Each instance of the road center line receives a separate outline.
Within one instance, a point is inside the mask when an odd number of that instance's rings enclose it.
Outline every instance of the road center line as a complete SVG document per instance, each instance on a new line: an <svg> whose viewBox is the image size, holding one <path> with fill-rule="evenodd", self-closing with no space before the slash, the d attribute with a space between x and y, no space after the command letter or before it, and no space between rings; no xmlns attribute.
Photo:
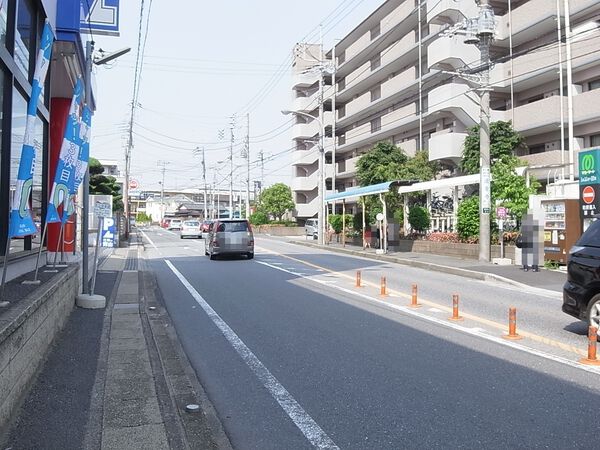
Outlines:
<svg viewBox="0 0 600 450"><path fill-rule="evenodd" d="M320 449L340 449L292 396L276 378L253 353L228 325L213 309L169 260L165 260L167 265L226 338L242 359L264 386L313 446Z"/></svg>
<svg viewBox="0 0 600 450"><path fill-rule="evenodd" d="M600 374L600 369L590 366L586 366L559 356L538 350L485 333L476 328L469 328L437 318L420 313L408 307L393 304L376 298L371 296L338 286L332 285L329 282L315 278L302 276L297 273L260 261L256 263L320 284L350 294L387 307L441 326L482 338L489 341L546 359L550 360L578 369L596 374Z"/></svg>

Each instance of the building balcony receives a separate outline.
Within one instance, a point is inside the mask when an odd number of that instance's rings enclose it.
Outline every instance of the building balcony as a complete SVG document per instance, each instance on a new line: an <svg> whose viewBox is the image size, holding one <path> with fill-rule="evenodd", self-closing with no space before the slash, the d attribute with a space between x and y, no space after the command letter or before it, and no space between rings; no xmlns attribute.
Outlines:
<svg viewBox="0 0 600 450"><path fill-rule="evenodd" d="M452 114L458 118L465 126L469 127L474 125L479 122L480 111L479 100L478 96L472 91L468 85L456 83L450 83L432 89L428 94L428 111L427 116L431 116L435 114L444 112Z"/></svg>
<svg viewBox="0 0 600 450"><path fill-rule="evenodd" d="M429 68L440 69L445 69L449 68L458 69L480 62L480 51L475 45L465 44L463 36L448 37L444 36L440 36L439 38L430 43L427 49L427 59Z"/></svg>
<svg viewBox="0 0 600 450"><path fill-rule="evenodd" d="M362 146L370 145L389 138L395 134L410 128L419 120L416 114L416 107L415 103L411 103L380 117L381 126L373 130L371 123L368 122L353 129L347 130L342 141L345 143L338 145L338 150L342 152L351 148Z"/></svg>
<svg viewBox="0 0 600 450"><path fill-rule="evenodd" d="M316 70L309 70L300 72L296 73L293 73L292 78L292 88L307 88L314 85L319 82L320 73Z"/></svg>
<svg viewBox="0 0 600 450"><path fill-rule="evenodd" d="M401 39L385 49L381 52L380 61L380 65L375 70L371 70L371 60L365 62L359 67L345 77L345 81L344 88L338 90L337 97L339 101L343 103L348 102L355 96L385 81L400 68L414 65L418 58L418 44L415 40L415 32L412 30L405 34ZM436 36L432 34L423 38L423 46L425 46Z"/></svg>
<svg viewBox="0 0 600 450"><path fill-rule="evenodd" d="M307 176L301 177L297 176L292 178L291 187L292 191L311 191L317 189L318 185L319 176L318 175L318 169L311 174Z"/></svg>
<svg viewBox="0 0 600 450"><path fill-rule="evenodd" d="M294 98L292 105L292 110L295 111L309 112L314 110L318 108L318 93L305 97L298 97Z"/></svg>
<svg viewBox="0 0 600 450"><path fill-rule="evenodd" d="M474 0L427 0L427 22L440 25L447 24L453 24L461 22L464 18L477 17L479 8Z"/></svg>
<svg viewBox="0 0 600 450"><path fill-rule="evenodd" d="M318 161L319 155L318 149L316 146L308 150L297 150L292 153L292 161L293 159L292 165L311 165Z"/></svg>
<svg viewBox="0 0 600 450"><path fill-rule="evenodd" d="M356 156L358 157L353 157L337 163L337 176L342 178L349 177L353 176L356 172L356 165L361 156Z"/></svg>
<svg viewBox="0 0 600 450"><path fill-rule="evenodd" d="M297 123L292 126L292 135L293 139L309 139L314 137L319 134L320 130L319 124L315 119L309 123Z"/></svg>
<svg viewBox="0 0 600 450"><path fill-rule="evenodd" d="M306 203L296 203L296 217L303 218L308 218L315 217L319 210L319 206L318 197Z"/></svg>
<svg viewBox="0 0 600 450"><path fill-rule="evenodd" d="M464 142L465 138L469 135L467 133L455 132L446 130L432 134L429 140L429 161L450 161L457 163L462 158Z"/></svg>
<svg viewBox="0 0 600 450"><path fill-rule="evenodd" d="M380 34L372 39L370 29L360 36L344 50L343 62L338 64L338 71L339 75L343 76L355 70L360 65L362 60L370 56L374 48L378 48L382 46L382 41L393 42L394 38L399 38L416 26L417 16L412 14L415 9L414 2L408 1L404 1L399 5L379 20L372 20L371 28L375 27L379 22ZM336 51L339 56L339 50ZM385 3L382 8L386 7ZM366 20L376 19L370 18Z"/></svg>
<svg viewBox="0 0 600 450"><path fill-rule="evenodd" d="M513 85L521 90L527 89L557 80L558 54L558 49L554 46L550 49L536 51L534 55L525 55L515 58L512 65L514 72ZM572 44L572 65L574 70L584 69L590 65L600 63L600 32L596 31L585 35L580 41L575 40ZM495 65L490 72L490 81L495 89L508 90L510 84L511 62L503 62ZM563 54L563 65L565 58Z"/></svg>

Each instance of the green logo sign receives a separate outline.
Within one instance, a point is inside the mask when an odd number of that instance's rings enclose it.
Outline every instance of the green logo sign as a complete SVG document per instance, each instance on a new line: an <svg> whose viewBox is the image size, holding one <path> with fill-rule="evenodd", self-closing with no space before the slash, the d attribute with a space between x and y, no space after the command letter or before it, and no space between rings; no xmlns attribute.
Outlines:
<svg viewBox="0 0 600 450"><path fill-rule="evenodd" d="M581 160L581 169L584 171L593 171L595 167L595 160L593 155L591 154L584 154Z"/></svg>
<svg viewBox="0 0 600 450"><path fill-rule="evenodd" d="M600 149L594 149L579 153L579 185L591 185L600 184Z"/></svg>

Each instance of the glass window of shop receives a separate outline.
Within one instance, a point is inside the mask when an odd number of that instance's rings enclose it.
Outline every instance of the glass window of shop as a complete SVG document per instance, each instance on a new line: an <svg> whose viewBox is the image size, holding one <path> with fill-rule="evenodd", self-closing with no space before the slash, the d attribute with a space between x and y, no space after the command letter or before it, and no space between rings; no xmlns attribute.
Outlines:
<svg viewBox="0 0 600 450"><path fill-rule="evenodd" d="M27 77L30 70L30 53L35 54L35 38L36 34L35 17L30 0L18 0L17 16L14 51L14 58L17 65ZM32 43L34 47L32 50Z"/></svg>
<svg viewBox="0 0 600 450"><path fill-rule="evenodd" d="M17 88L13 88L12 126L11 149L10 188L12 198L15 189L25 131L25 125L27 117L27 101ZM38 117L36 121L34 139L34 145L36 152L36 159L31 198L31 214L36 225L41 226L42 210L42 165L45 122ZM11 244L11 253L39 247L41 237L41 233L30 237L12 239Z"/></svg>

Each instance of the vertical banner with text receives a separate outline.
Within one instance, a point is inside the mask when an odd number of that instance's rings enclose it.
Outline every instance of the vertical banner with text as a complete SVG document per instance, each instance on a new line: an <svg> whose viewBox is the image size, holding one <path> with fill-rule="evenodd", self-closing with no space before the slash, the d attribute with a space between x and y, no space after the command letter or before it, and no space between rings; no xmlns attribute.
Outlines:
<svg viewBox="0 0 600 450"><path fill-rule="evenodd" d="M9 238L31 235L37 233L37 228L31 216L30 203L30 196L32 189L36 158L35 145L34 147L35 126L37 118L37 106L46 78L50 61L54 35L49 23L46 21L43 31L35 68L30 99L28 104L24 138L14 194L9 221Z"/></svg>

